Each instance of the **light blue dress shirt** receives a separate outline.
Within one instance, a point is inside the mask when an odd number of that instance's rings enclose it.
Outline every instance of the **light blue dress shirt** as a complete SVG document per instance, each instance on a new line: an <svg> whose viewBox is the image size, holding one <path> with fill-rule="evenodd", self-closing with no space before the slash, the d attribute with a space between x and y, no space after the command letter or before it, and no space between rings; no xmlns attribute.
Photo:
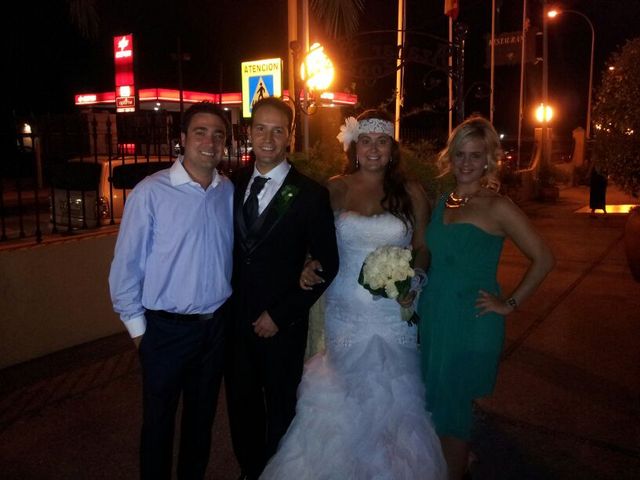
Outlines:
<svg viewBox="0 0 640 480"><path fill-rule="evenodd" d="M206 190L192 180L182 165L182 156L168 169L160 171L146 178L135 187L127 200L109 276L110 291L114 309L120 316L130 334L134 338L143 334L146 328L144 309L159 310L184 314L210 313L217 310L231 294L231 286L233 235L233 184L215 171L213 181Z"/></svg>

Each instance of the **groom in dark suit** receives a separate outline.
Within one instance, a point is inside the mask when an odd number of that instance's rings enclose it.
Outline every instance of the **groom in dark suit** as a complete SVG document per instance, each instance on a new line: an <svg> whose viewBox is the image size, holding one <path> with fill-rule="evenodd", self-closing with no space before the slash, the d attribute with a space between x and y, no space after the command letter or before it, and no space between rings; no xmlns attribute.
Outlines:
<svg viewBox="0 0 640 480"><path fill-rule="evenodd" d="M297 389L302 373L308 326L308 311L337 273L338 258L333 217L327 190L299 172L285 160L292 130L293 112L285 102L268 96L253 105L250 129L256 164L239 171L235 177L234 221L235 229L234 264L227 339L228 354L225 374L228 409L234 451L242 470L242 478L257 479L294 417ZM321 261L325 283L309 291L301 290L298 282L307 254Z"/></svg>

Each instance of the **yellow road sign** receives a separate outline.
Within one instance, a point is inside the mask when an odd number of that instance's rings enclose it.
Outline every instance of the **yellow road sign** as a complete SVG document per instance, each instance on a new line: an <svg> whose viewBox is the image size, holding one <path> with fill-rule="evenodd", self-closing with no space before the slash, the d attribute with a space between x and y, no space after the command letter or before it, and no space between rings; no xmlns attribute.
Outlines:
<svg viewBox="0 0 640 480"><path fill-rule="evenodd" d="M251 116L251 110L254 103L262 98L270 96L282 97L282 59L277 58L245 62L242 62L242 87L243 117L247 118Z"/></svg>

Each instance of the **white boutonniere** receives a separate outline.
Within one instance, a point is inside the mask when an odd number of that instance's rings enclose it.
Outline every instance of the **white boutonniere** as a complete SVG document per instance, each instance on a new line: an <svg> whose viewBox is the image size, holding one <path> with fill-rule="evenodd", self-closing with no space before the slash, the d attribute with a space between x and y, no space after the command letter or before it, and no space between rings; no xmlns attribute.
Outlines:
<svg viewBox="0 0 640 480"><path fill-rule="evenodd" d="M279 216L283 215L288 209L291 203L295 198L298 194L300 190L297 186L288 184L281 189L276 200L275 208Z"/></svg>

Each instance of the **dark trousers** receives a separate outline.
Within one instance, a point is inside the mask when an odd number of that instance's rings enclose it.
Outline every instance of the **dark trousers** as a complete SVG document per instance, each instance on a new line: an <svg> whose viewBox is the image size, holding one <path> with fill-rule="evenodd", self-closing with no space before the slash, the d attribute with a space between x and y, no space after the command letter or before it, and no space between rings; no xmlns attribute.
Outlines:
<svg viewBox="0 0 640 480"><path fill-rule="evenodd" d="M146 311L147 327L139 349L143 378L143 420L140 455L142 479L157 480L170 479L172 471L174 429L177 407L182 393L182 414L179 455L177 473L178 479L203 479L207 468L211 443L211 430L215 415L224 359L223 342L224 324L218 312L209 320L184 320L167 318L154 311Z"/></svg>
<svg viewBox="0 0 640 480"><path fill-rule="evenodd" d="M292 326L268 339L259 338L249 329L239 332L227 339L227 360L225 370L225 386L233 448L239 464L249 479L257 479L271 456L276 452L278 444L288 428L295 414L297 388L301 380L306 343L307 323L302 323Z"/></svg>

